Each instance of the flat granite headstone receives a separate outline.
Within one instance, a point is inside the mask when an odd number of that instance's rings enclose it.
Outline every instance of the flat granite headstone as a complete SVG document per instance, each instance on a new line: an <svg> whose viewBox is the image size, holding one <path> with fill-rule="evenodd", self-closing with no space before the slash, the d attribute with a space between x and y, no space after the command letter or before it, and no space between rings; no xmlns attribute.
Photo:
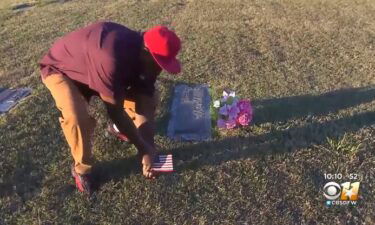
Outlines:
<svg viewBox="0 0 375 225"><path fill-rule="evenodd" d="M0 88L0 114L4 113L8 111L13 107L21 100L25 97L29 95L31 93L31 89L30 88L26 88L10 89Z"/></svg>
<svg viewBox="0 0 375 225"><path fill-rule="evenodd" d="M171 118L168 125L168 129L167 133L170 138L183 141L203 141L211 138L211 128L210 105L210 97L208 87L204 85L195 85L191 86L183 84L175 86L171 110Z"/></svg>

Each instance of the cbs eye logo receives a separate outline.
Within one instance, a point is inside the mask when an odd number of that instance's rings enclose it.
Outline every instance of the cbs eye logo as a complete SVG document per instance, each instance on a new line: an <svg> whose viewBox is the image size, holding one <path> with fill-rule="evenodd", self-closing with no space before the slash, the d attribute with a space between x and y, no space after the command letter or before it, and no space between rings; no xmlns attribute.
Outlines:
<svg viewBox="0 0 375 225"><path fill-rule="evenodd" d="M341 196L340 200L347 201L347 200L356 201L358 198L358 194L360 182L356 182L352 183L348 182L342 183L341 186L335 182L329 182L327 183L326 183L323 189L323 195L329 200L336 200L341 194Z"/></svg>
<svg viewBox="0 0 375 225"><path fill-rule="evenodd" d="M329 182L324 186L323 190L323 194L326 198L326 199L330 200L334 200L338 198L339 197L341 193L341 189L340 185L334 182Z"/></svg>

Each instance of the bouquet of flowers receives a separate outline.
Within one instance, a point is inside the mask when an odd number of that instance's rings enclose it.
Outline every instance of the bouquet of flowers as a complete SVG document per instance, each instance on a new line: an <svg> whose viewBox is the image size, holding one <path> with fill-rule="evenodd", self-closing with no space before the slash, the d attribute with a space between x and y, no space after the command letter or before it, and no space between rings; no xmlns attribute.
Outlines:
<svg viewBox="0 0 375 225"><path fill-rule="evenodd" d="M223 97L219 100L214 101L213 107L216 108L216 112L217 124L218 128L223 129L231 129L242 126L248 126L253 118L253 110L250 101L245 99L239 99L236 95L234 91L223 91Z"/></svg>

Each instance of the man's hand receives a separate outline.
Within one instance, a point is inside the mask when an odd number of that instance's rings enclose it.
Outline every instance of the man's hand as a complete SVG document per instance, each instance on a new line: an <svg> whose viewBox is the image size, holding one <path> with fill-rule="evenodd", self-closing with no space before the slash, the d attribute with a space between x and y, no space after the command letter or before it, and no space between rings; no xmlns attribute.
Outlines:
<svg viewBox="0 0 375 225"><path fill-rule="evenodd" d="M153 161L154 161L155 154L147 154L149 153L142 155L142 168L143 174L146 178L151 179L155 179L156 177L156 172L152 170Z"/></svg>
<svg viewBox="0 0 375 225"><path fill-rule="evenodd" d="M152 170L153 163L156 155L156 149L151 145L145 141L143 141L137 146L136 146L138 150L138 155L142 164L142 171L144 176L149 179L155 179L157 174L156 173L156 172Z"/></svg>
<svg viewBox="0 0 375 225"><path fill-rule="evenodd" d="M152 168L154 160L156 153L156 149L151 145L145 141L141 144L142 145L137 147L138 151L138 155L140 158L142 165L142 171L144 176L149 179L154 179L156 178L156 174L155 171L152 171Z"/></svg>

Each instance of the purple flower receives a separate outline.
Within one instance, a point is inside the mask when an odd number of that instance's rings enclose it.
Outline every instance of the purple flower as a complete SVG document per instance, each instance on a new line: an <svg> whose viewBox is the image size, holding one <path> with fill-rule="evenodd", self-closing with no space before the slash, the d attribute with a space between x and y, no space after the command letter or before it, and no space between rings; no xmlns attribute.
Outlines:
<svg viewBox="0 0 375 225"><path fill-rule="evenodd" d="M240 109L236 106L238 105L233 104L232 107L230 107L228 111L229 119L234 120L236 119L238 114L240 111Z"/></svg>
<svg viewBox="0 0 375 225"><path fill-rule="evenodd" d="M226 124L225 120L221 119L218 119L217 124L218 128L222 129L226 128Z"/></svg>
<svg viewBox="0 0 375 225"><path fill-rule="evenodd" d="M226 116L228 115L228 107L229 106L226 105L222 106L219 110L219 114Z"/></svg>

